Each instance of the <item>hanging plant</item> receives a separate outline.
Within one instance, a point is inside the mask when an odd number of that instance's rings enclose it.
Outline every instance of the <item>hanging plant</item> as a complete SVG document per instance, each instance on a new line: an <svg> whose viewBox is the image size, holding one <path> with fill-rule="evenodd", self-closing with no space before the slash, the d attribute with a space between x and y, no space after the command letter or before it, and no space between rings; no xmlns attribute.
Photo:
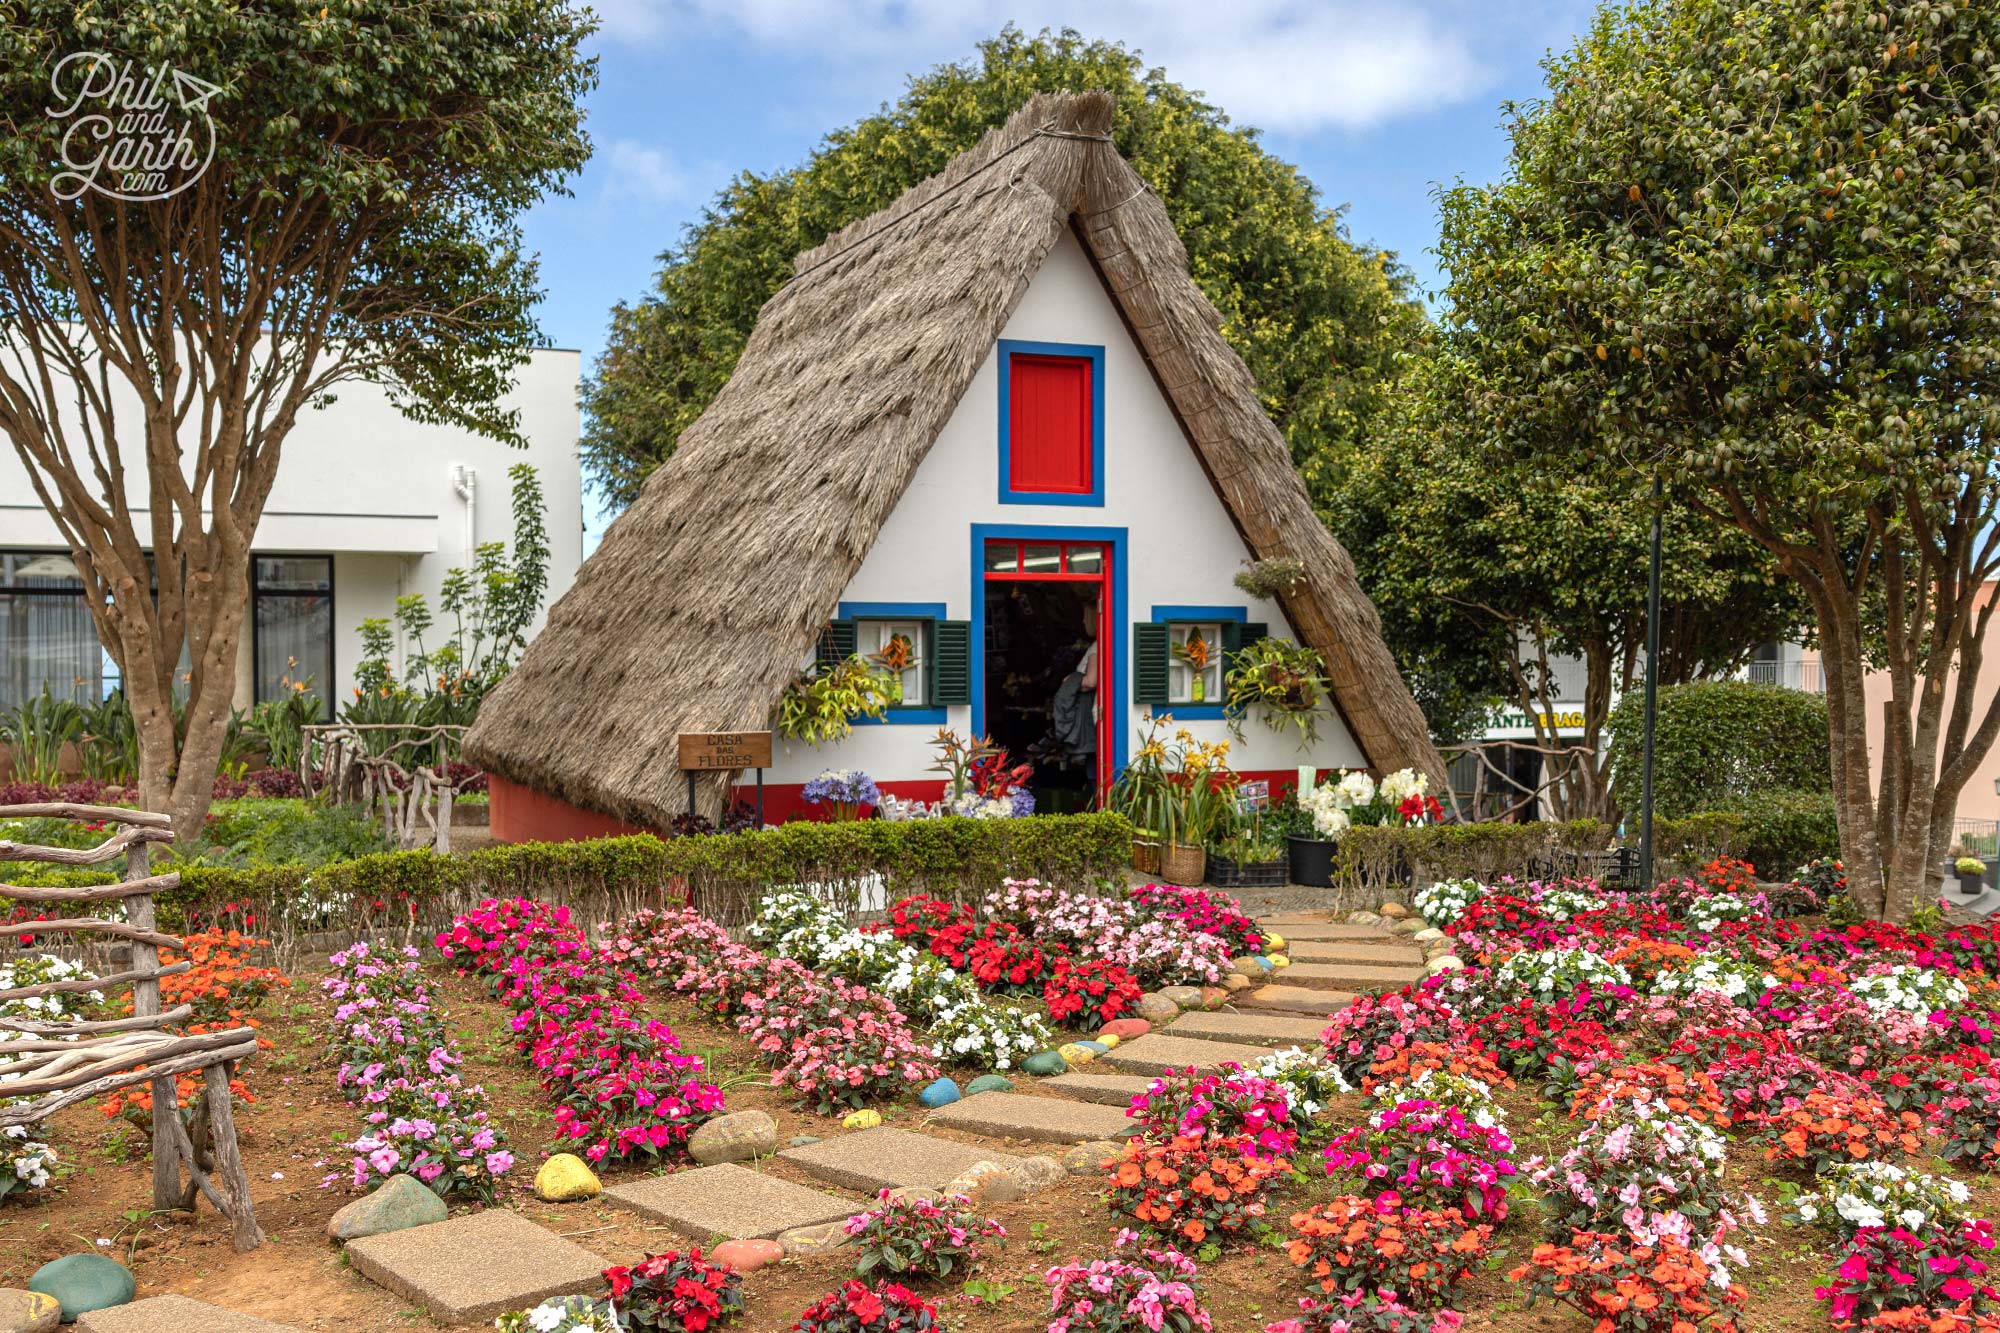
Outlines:
<svg viewBox="0 0 2000 1333"><path fill-rule="evenodd" d="M1289 591L1306 577L1303 561L1286 555L1250 562L1234 576L1234 585L1252 597L1269 600Z"/></svg>
<svg viewBox="0 0 2000 1333"><path fill-rule="evenodd" d="M798 740L815 747L850 736L857 718L880 718L900 695L898 679L857 654L830 666L817 663L789 684L778 703L775 728L787 740Z"/></svg>
<svg viewBox="0 0 2000 1333"><path fill-rule="evenodd" d="M1266 726L1279 733L1296 728L1301 750L1316 742L1319 714L1330 690L1319 651L1279 638L1263 638L1231 655L1230 668L1225 677L1225 715L1234 734L1241 740L1243 719L1253 708L1259 711Z"/></svg>

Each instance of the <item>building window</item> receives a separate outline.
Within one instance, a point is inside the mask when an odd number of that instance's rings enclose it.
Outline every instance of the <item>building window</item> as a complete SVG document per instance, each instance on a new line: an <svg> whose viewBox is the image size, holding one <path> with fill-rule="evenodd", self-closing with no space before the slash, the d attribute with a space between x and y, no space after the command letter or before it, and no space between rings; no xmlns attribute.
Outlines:
<svg viewBox="0 0 2000 1333"><path fill-rule="evenodd" d="M1168 625L1171 663L1169 689L1169 704L1222 703L1223 625L1219 622L1176 623Z"/></svg>
<svg viewBox="0 0 2000 1333"><path fill-rule="evenodd" d="M334 670L333 635L333 561L331 556L258 556L254 557L253 614L256 702L273 701L307 689L322 699L324 718L331 720L337 682Z"/></svg>
<svg viewBox="0 0 2000 1333"><path fill-rule="evenodd" d="M933 622L929 619L879 620L856 618L858 651L898 680L902 693L895 707L924 707L930 704L930 692L927 687L930 659L930 643Z"/></svg>
<svg viewBox="0 0 2000 1333"><path fill-rule="evenodd" d="M67 552L0 551L0 708L11 708L41 696L44 690L57 699L93 704L103 699L106 688L105 657L94 629L79 572Z"/></svg>
<svg viewBox="0 0 2000 1333"><path fill-rule="evenodd" d="M1101 506L1104 502L1104 364L1102 347L1006 341L1000 342L1000 459L999 498L1003 503Z"/></svg>

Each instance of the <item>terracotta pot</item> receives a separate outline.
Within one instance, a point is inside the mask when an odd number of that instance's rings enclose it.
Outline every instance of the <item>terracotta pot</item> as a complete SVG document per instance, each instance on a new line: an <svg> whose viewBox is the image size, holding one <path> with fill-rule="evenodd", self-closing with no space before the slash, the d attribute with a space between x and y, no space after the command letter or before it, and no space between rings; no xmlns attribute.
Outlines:
<svg viewBox="0 0 2000 1333"><path fill-rule="evenodd" d="M1203 884L1206 872L1206 849L1200 846L1188 847L1173 845L1160 848L1160 876L1167 882L1181 886L1194 887Z"/></svg>

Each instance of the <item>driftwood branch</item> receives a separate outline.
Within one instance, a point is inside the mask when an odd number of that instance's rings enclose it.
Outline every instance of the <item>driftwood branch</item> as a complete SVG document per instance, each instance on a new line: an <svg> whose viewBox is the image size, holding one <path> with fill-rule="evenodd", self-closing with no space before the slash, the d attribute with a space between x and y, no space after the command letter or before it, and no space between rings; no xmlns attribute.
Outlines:
<svg viewBox="0 0 2000 1333"><path fill-rule="evenodd" d="M171 815L125 807L104 806L59 802L0 806L0 820L16 820L36 818L55 818L89 822L110 823L166 831L171 839Z"/></svg>
<svg viewBox="0 0 2000 1333"><path fill-rule="evenodd" d="M0 1016L0 1030L42 1035L55 1034L82 1034L153 1029L174 1025L192 1016L192 1006L184 1004L164 1013L149 1015L136 1015L119 1019L90 1021L40 1021ZM4 1049L9 1051L21 1049L20 1043L10 1043Z"/></svg>
<svg viewBox="0 0 2000 1333"><path fill-rule="evenodd" d="M0 929L0 937L13 934L80 933L98 933L149 944L157 948L184 950L185 944L181 938L144 929L125 922L96 918L66 918L58 919L23 921Z"/></svg>
<svg viewBox="0 0 2000 1333"><path fill-rule="evenodd" d="M254 1050L255 1029L240 1028L176 1038L156 1033L131 1033L86 1043L33 1043L47 1048L39 1057L30 1055L7 1066L10 1073L18 1068L34 1072L38 1058L43 1062L36 1077L11 1077L3 1084L10 1098L38 1096L79 1086L120 1069L131 1071L155 1069L181 1056L229 1048L249 1040Z"/></svg>
<svg viewBox="0 0 2000 1333"><path fill-rule="evenodd" d="M128 828L92 848L80 849L50 847L0 840L0 861L26 861L78 866L98 865L122 856L135 844L172 841L171 831L152 828Z"/></svg>
<svg viewBox="0 0 2000 1333"><path fill-rule="evenodd" d="M31 902L88 902L154 894L178 887L181 877L176 872L108 884L62 888L17 886L0 884L0 898Z"/></svg>
<svg viewBox="0 0 2000 1333"><path fill-rule="evenodd" d="M94 978L82 978L57 982L50 982L0 991L0 1001L16 1000L57 993L80 993L111 988L119 985L155 981L166 976L177 975L191 969L192 964L185 960L165 967L135 970Z"/></svg>
<svg viewBox="0 0 2000 1333"><path fill-rule="evenodd" d="M229 1060L241 1059L255 1053L255 1038L241 1046L217 1051L202 1051L138 1070L129 1070L29 1102L0 1106L0 1127L34 1124L70 1106L134 1084L164 1079Z"/></svg>

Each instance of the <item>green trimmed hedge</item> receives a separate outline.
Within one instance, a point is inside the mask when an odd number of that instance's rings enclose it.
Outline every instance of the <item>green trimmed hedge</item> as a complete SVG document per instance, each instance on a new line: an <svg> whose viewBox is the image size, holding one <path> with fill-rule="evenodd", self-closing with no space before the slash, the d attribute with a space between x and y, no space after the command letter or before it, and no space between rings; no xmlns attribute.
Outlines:
<svg viewBox="0 0 2000 1333"><path fill-rule="evenodd" d="M1655 814L1679 817L1701 812L1738 809L1773 792L1831 792L1829 720L1824 697L1776 685L1743 681L1705 681L1665 687L1658 691L1658 716L1655 741ZM1614 799L1629 813L1639 809L1643 762L1643 695L1637 691L1626 694L1609 718Z"/></svg>
<svg viewBox="0 0 2000 1333"><path fill-rule="evenodd" d="M438 925L479 898L520 894L569 903L581 913L613 913L685 898L725 923L749 919L762 892L777 884L813 884L828 888L837 903L853 907L876 875L889 899L917 892L970 901L1012 875L1080 890L1119 876L1130 859L1131 827L1120 815L1097 813L994 820L955 818L906 822L790 823L757 832L664 839L646 835L557 843L507 844L442 857L426 849L369 855L323 867L279 866L245 870L207 866L185 866L179 888L156 896L161 924L172 931L225 921L274 938L403 926L413 933ZM10 881L22 885L99 884L119 878L113 871L11 866Z"/></svg>
<svg viewBox="0 0 2000 1333"><path fill-rule="evenodd" d="M1753 864L1762 880L1783 880L1793 869L1817 857L1839 855L1840 839L1833 797L1824 791L1779 791L1732 799L1722 805L1715 817L1733 821L1736 827L1733 854Z"/></svg>

